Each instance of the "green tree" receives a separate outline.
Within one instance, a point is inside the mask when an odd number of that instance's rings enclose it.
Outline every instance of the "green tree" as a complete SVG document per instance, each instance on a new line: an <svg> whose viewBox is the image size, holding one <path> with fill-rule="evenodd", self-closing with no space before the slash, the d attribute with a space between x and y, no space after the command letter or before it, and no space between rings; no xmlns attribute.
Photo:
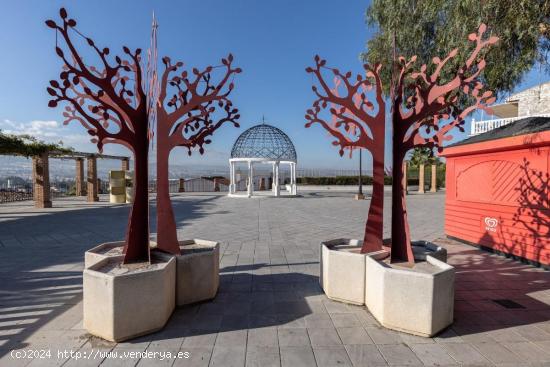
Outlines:
<svg viewBox="0 0 550 367"><path fill-rule="evenodd" d="M361 57L372 64L379 62L386 66L392 65L393 47L395 42L396 54L408 57L417 56L417 65L425 64L432 67L432 57L446 55L453 49L463 44L469 33L481 23L488 24L488 34L498 36L501 40L487 51L487 65L483 74L483 83L497 94L510 91L520 82L525 73L538 63L550 74L550 68L547 59L550 48L550 0L373 0L366 13L368 25L376 28L377 32L367 43L367 50ZM455 76L460 65L464 65L466 52L452 60L441 75L441 83ZM382 76L387 94L391 79L392 67L384 67Z"/></svg>
<svg viewBox="0 0 550 367"><path fill-rule="evenodd" d="M428 165L435 164L439 164L440 162L439 158L435 156L432 148L426 147L415 147L411 152L409 159L411 166L417 167L421 164Z"/></svg>

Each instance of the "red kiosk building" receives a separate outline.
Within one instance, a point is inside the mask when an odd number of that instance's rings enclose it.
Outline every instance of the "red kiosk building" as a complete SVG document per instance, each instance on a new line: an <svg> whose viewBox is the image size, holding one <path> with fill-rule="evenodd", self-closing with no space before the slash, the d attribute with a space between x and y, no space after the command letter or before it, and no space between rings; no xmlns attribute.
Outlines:
<svg viewBox="0 0 550 367"><path fill-rule="evenodd" d="M550 178L550 117L538 116L518 119L512 123L466 139L445 148L441 155L447 158L445 224L445 232L447 236L472 244L491 251L513 257L537 265L550 269Z"/></svg>

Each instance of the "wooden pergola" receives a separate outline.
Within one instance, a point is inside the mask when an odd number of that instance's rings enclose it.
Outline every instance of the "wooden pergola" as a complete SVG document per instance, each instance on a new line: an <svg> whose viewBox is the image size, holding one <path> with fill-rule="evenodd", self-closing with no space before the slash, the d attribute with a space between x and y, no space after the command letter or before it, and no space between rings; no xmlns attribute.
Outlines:
<svg viewBox="0 0 550 367"><path fill-rule="evenodd" d="M75 160L76 164L75 180L76 182L76 196L87 196L87 202L94 202L99 201L98 192L97 163L97 159L110 159L121 160L122 165L121 170L129 170L129 157L125 156L121 156L81 152L66 152L53 150L44 152L38 155L32 156L33 197L37 208L48 208L52 207L50 188L49 167L49 158L64 159L70 159ZM86 181L84 181L84 160L86 160L87 171L86 174Z"/></svg>

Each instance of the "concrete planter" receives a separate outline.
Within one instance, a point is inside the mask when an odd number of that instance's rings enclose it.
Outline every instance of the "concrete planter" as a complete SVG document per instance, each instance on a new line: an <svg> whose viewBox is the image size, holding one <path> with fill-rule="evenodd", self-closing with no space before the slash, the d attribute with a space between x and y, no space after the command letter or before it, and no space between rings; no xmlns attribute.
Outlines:
<svg viewBox="0 0 550 367"><path fill-rule="evenodd" d="M365 279L366 254L361 254L360 252L363 242L359 240L349 239L337 239L321 243L320 258L320 284L327 297L334 300L363 306L365 298Z"/></svg>
<svg viewBox="0 0 550 367"><path fill-rule="evenodd" d="M454 285L455 269L443 262L432 256L425 256L426 260L417 262L413 268L408 268L391 265L382 260L389 254L384 251L379 253L369 254L366 258L366 282L365 303L371 313L384 327L420 336L431 337L448 326L453 322L454 306Z"/></svg>
<svg viewBox="0 0 550 367"><path fill-rule="evenodd" d="M122 256L106 258L84 270L83 277L83 326L91 334L110 341L118 342L160 330L168 320L175 306L176 259L172 256L154 253L151 264L140 265L134 264L122 265Z"/></svg>
<svg viewBox="0 0 550 367"><path fill-rule="evenodd" d="M198 239L179 241L181 251L181 255L176 256L177 263L176 304L179 306L212 299L216 296L219 285L219 243L213 241L209 241Z"/></svg>
<svg viewBox="0 0 550 367"><path fill-rule="evenodd" d="M84 267L87 268L95 264L104 259L109 258L117 257L123 255L124 241L115 241L101 244L85 252L85 260ZM150 240L150 246L152 249L156 247L156 242Z"/></svg>
<svg viewBox="0 0 550 367"><path fill-rule="evenodd" d="M447 251L444 247L438 246L430 242L426 241L412 241L412 247L414 256L416 260L425 261L427 255L434 257L439 260L446 263L447 261Z"/></svg>
<svg viewBox="0 0 550 367"><path fill-rule="evenodd" d="M101 244L85 252L85 260L84 267L87 268L94 265L107 258L115 258L123 255L124 241L116 241L114 242L109 242Z"/></svg>

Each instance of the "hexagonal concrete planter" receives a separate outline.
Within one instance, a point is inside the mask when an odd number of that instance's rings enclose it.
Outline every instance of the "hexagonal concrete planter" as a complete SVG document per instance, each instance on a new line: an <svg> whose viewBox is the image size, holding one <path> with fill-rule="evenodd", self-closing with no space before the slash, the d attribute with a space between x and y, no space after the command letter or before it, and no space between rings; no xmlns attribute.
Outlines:
<svg viewBox="0 0 550 367"><path fill-rule="evenodd" d="M412 246L413 252L415 259L425 261L428 255L434 257L439 260L446 263L447 261L447 251L444 247L438 246L430 242L426 241L412 241Z"/></svg>
<svg viewBox="0 0 550 367"><path fill-rule="evenodd" d="M176 303L179 306L212 299L216 296L219 285L219 243L217 242L198 239L179 241L182 254L176 257L177 262Z"/></svg>
<svg viewBox="0 0 550 367"><path fill-rule="evenodd" d="M388 255L387 251L374 254L369 254L366 258L366 282L365 303L371 313L384 327L408 333L426 337L433 336L448 326L453 322L454 306L454 287L455 269L451 266L432 256L427 256L425 261L419 260L413 268L400 267L383 260Z"/></svg>
<svg viewBox="0 0 550 367"><path fill-rule="evenodd" d="M110 258L117 257L123 255L124 241L115 241L113 242L107 242L99 245L85 252L85 256L84 267L87 268L97 263L106 258ZM156 248L156 242L150 240L150 248Z"/></svg>
<svg viewBox="0 0 550 367"><path fill-rule="evenodd" d="M102 260L107 258L111 258L118 257L122 255L125 242L123 241L117 241L113 242L109 242L101 244L85 252L85 258L84 267L88 268L93 265L98 263Z"/></svg>
<svg viewBox="0 0 550 367"><path fill-rule="evenodd" d="M361 254L360 252L363 241L352 239L336 239L321 243L320 258L320 284L327 297L334 300L363 306L365 298L365 276L366 254Z"/></svg>
<svg viewBox="0 0 550 367"><path fill-rule="evenodd" d="M122 265L122 256L106 258L84 270L83 277L83 320L84 328L91 334L110 341L118 342L160 330L166 323L175 307L176 262L175 257L153 252L151 264L136 264Z"/></svg>

